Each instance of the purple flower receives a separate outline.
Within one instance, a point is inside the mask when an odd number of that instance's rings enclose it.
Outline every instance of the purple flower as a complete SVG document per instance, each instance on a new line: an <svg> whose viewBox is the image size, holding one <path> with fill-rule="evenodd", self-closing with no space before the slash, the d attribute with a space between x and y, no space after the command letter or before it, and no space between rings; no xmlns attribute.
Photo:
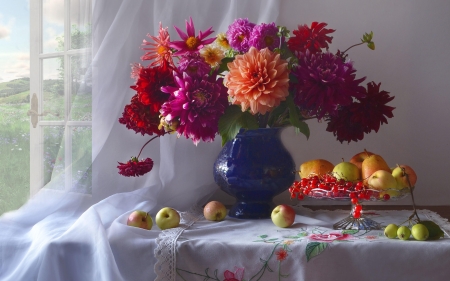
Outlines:
<svg viewBox="0 0 450 281"><path fill-rule="evenodd" d="M234 21L228 28L226 35L230 46L235 50L239 52L246 52L250 49L249 42L250 36L255 24L248 21L248 19L243 19L239 18Z"/></svg>
<svg viewBox="0 0 450 281"><path fill-rule="evenodd" d="M330 53L321 53L311 54L307 49L306 53L300 53L298 66L293 70L293 74L297 79L299 83L294 86L295 96L295 103L302 110L307 111L309 116L315 116L319 119L328 114L333 114L338 110L339 106L345 106L351 104L354 98L361 98L365 96L365 88L359 85L365 78L355 79L355 70L351 62L343 62L341 58Z"/></svg>
<svg viewBox="0 0 450 281"><path fill-rule="evenodd" d="M172 94L169 99L161 108L161 113L167 122L179 122L176 130L179 136L183 135L187 138L191 138L195 145L201 140L208 142L213 141L218 131L218 122L228 105L228 99L227 90L223 84L223 79L217 79L215 75L199 77L192 77L183 72L183 76L175 73L175 78L177 87L162 87L161 91Z"/></svg>
<svg viewBox="0 0 450 281"><path fill-rule="evenodd" d="M263 23L256 25L253 29L248 43L250 47L253 46L259 50L263 49L267 47L272 51L276 48L280 47L280 38L278 35L278 29L274 22L270 23L272 24L267 24Z"/></svg>
<svg viewBox="0 0 450 281"><path fill-rule="evenodd" d="M183 56L180 60L179 62L178 69L180 72L186 72L189 76L194 77L201 77L209 73L211 69L210 65L207 63L205 61L198 53L191 53L193 54L188 54Z"/></svg>

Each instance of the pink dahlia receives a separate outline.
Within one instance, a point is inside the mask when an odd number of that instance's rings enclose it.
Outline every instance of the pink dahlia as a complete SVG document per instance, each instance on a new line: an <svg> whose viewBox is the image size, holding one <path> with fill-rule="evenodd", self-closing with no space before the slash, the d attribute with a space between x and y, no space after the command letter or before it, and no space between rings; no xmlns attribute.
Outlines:
<svg viewBox="0 0 450 281"><path fill-rule="evenodd" d="M249 40L253 29L256 24L249 22L247 18L245 19L239 18L234 21L228 28L226 34L229 45L235 50L239 52L247 52L250 48L249 44Z"/></svg>
<svg viewBox="0 0 450 281"><path fill-rule="evenodd" d="M276 48L280 48L280 38L278 35L278 29L274 22L268 24L262 23L254 27L250 36L249 42L249 46L255 47L259 50L263 49L267 47L272 51Z"/></svg>
<svg viewBox="0 0 450 281"><path fill-rule="evenodd" d="M149 34L146 35L157 43L148 42L144 38L142 46L151 46L149 47L142 47L142 49L148 51L140 58L143 60L155 60L149 66L160 66L164 64L167 64L174 67L172 56L172 51L170 48L170 36L167 30L169 28L162 28L162 25L160 21L159 26L159 33L158 37L153 36Z"/></svg>
<svg viewBox="0 0 450 281"><path fill-rule="evenodd" d="M328 50L328 43L331 43L333 37L327 35L336 31L332 29L326 29L327 24L323 23L313 22L309 28L307 25L299 25L297 30L292 31L295 36L289 38L288 43L289 49L295 53L302 53L308 50L312 53L320 52L324 49Z"/></svg>
<svg viewBox="0 0 450 281"><path fill-rule="evenodd" d="M210 65L209 64L205 62L204 58L199 55L199 53L193 53L189 54L183 55L179 62L178 67L179 72L186 72L189 76L194 77L201 77L209 73L211 69Z"/></svg>
<svg viewBox="0 0 450 281"><path fill-rule="evenodd" d="M139 161L136 156L132 158L132 159L125 163L118 162L119 166L116 167L119 169L119 174L128 177L132 176L133 177L137 176L141 176L151 171L153 167L153 160L149 158L147 158L144 160Z"/></svg>
<svg viewBox="0 0 450 281"><path fill-rule="evenodd" d="M169 46L177 50L176 55L179 56L183 55L187 53L197 52L205 45L212 43L216 39L214 38L205 39L214 32L211 27L204 32L200 31L198 36L195 36L195 29L194 24L191 17L190 22L186 21L186 26L187 34L180 30L178 27L174 26L174 27L182 40L180 41L175 41L169 44L171 45Z"/></svg>
<svg viewBox="0 0 450 281"><path fill-rule="evenodd" d="M280 58L280 55L272 52L266 48L260 51L251 46L250 51L242 55L237 55L233 62L228 63L229 73L225 76L226 86L228 89L228 93L232 99L234 104L240 105L243 112L250 108L251 114L264 114L280 104L289 94L288 90L289 86L289 72L286 61Z"/></svg>
<svg viewBox="0 0 450 281"><path fill-rule="evenodd" d="M384 123L388 123L387 118L392 118L394 107L388 106L386 104L394 99L394 97L389 95L389 92L384 91L380 91L380 84L376 84L373 82L367 83L367 92L366 96L351 104L340 109L335 115L331 115L328 122L327 131L332 132L342 144L345 140L346 142L362 140L364 137L364 133L369 133L372 131L378 132L380 125Z"/></svg>
<svg viewBox="0 0 450 281"><path fill-rule="evenodd" d="M228 99L226 89L223 85L223 79L216 79L216 75L206 76L194 78L183 72L183 75L175 74L176 87L162 87L163 91L171 94L170 99L161 107L161 113L167 123L178 122L176 129L179 136L183 135L187 138L191 138L195 145L201 140L206 142L213 141L218 131L218 120L223 114L228 104Z"/></svg>
<svg viewBox="0 0 450 281"><path fill-rule="evenodd" d="M297 106L302 110L307 111L310 116L317 116L318 120L326 115L335 113L339 106L345 106L351 104L354 98L361 98L365 96L365 88L359 85L365 78L355 79L355 70L351 62L343 62L341 58L330 53L319 53L313 54L308 51L300 55L298 64L293 71L293 75L297 78L298 83L293 86L295 94L294 100Z"/></svg>

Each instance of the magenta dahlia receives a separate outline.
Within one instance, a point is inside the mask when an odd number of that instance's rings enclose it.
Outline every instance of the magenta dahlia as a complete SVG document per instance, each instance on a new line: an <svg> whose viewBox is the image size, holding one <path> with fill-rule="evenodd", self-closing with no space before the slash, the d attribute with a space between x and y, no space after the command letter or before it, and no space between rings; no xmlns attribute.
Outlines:
<svg viewBox="0 0 450 281"><path fill-rule="evenodd" d="M194 53L190 54L183 55L179 62L178 67L179 72L186 72L189 76L194 77L201 77L209 73L211 69L210 64L206 63L203 57L201 57L199 53Z"/></svg>
<svg viewBox="0 0 450 281"><path fill-rule="evenodd" d="M256 24L249 22L247 18L246 19L238 18L229 26L226 35L229 45L235 50L239 52L247 52L250 48L249 44L249 40L253 29Z"/></svg>
<svg viewBox="0 0 450 281"><path fill-rule="evenodd" d="M392 118L394 107L388 106L386 104L394 99L394 97L389 95L389 92L384 91L380 91L380 84L376 84L373 82L367 83L367 92L366 96L347 106L342 107L335 115L331 115L328 122L327 131L332 132L341 143L345 141L349 142L354 141L362 140L365 132L367 134L373 131L378 132L380 125L384 123L388 123L387 118Z"/></svg>
<svg viewBox="0 0 450 281"><path fill-rule="evenodd" d="M272 51L276 48L280 48L280 38L278 35L278 29L274 22L268 24L262 23L254 27L250 36L248 43L250 47L254 47L260 50L266 48Z"/></svg>
<svg viewBox="0 0 450 281"><path fill-rule="evenodd" d="M228 101L227 90L223 84L223 79L216 79L216 75L194 78L183 72L183 75L175 74L175 78L177 85L176 87L162 87L163 91L171 95L169 100L162 106L161 111L162 115L168 123L174 121L178 123L176 130L179 136L183 135L187 138L191 138L195 145L201 140L208 142L213 141L218 131L218 120L228 106Z"/></svg>
<svg viewBox="0 0 450 281"><path fill-rule="evenodd" d="M195 36L195 29L194 24L191 17L190 22L186 21L186 28L187 34L180 30L178 27L174 26L174 27L182 40L172 42L168 45L173 48L177 50L176 55L179 56L186 54L186 53L197 52L205 45L212 43L216 38L205 39L214 32L211 27L204 32L200 31L198 36Z"/></svg>
<svg viewBox="0 0 450 281"><path fill-rule="evenodd" d="M316 116L319 120L328 114L332 114L341 106L349 105L353 102L353 98L361 98L365 96L365 88L359 85L365 78L355 79L355 70L351 62L343 62L341 58L330 53L319 53L313 54L308 51L300 55L298 65L294 68L292 72L299 82L293 86L295 104L302 110L307 111L310 116Z"/></svg>

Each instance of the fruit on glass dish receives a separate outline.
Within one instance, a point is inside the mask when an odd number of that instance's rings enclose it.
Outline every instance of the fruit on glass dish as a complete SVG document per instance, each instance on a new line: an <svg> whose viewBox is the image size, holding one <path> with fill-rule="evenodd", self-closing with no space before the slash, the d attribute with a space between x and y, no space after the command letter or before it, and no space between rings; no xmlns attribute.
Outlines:
<svg viewBox="0 0 450 281"><path fill-rule="evenodd" d="M360 179L361 178L361 174L359 168L354 164L350 162L346 162L344 161L339 163L334 167L332 171L332 175L338 179L338 180L343 179L346 181L349 181L354 182Z"/></svg>
<svg viewBox="0 0 450 281"><path fill-rule="evenodd" d="M349 162L354 164L361 170L362 163L365 159L371 155L375 154L366 150L363 150L365 151L355 154L349 161Z"/></svg>
<svg viewBox="0 0 450 281"><path fill-rule="evenodd" d="M162 230L177 227L179 226L181 218L177 210L174 209L169 207L164 207L157 213L155 217L155 221L158 227Z"/></svg>
<svg viewBox="0 0 450 281"><path fill-rule="evenodd" d="M410 187L409 184L411 184L411 188L415 186L417 180L417 176L415 172L410 166L406 165L399 165L392 170L392 174L396 180L397 185L397 189L402 189L406 187ZM408 181L409 178L409 183Z"/></svg>
<svg viewBox="0 0 450 281"><path fill-rule="evenodd" d="M153 225L153 221L151 217L147 212L139 210L136 210L129 214L127 221L127 225L140 228L149 230L151 229Z"/></svg>
<svg viewBox="0 0 450 281"><path fill-rule="evenodd" d="M362 163L361 168L361 175L363 180L367 180L373 173L380 170L384 170L390 173L391 173L391 169L384 159L379 155L375 154L371 155L365 159Z"/></svg>
<svg viewBox="0 0 450 281"><path fill-rule="evenodd" d="M282 204L275 207L272 212L271 215L272 222L277 226L282 228L286 228L291 226L294 223L295 219L295 211L291 206L284 204Z"/></svg>
<svg viewBox="0 0 450 281"><path fill-rule="evenodd" d="M315 160L310 160L305 162L300 165L300 169L299 174L301 178L305 178L311 175L321 176L326 174L332 172L334 165L330 162L324 159L313 159Z"/></svg>
<svg viewBox="0 0 450 281"><path fill-rule="evenodd" d="M394 177L390 172L383 170L376 170L367 180L367 184L368 184L370 188L378 190L394 189L397 185L396 179Z"/></svg>
<svg viewBox="0 0 450 281"><path fill-rule="evenodd" d="M224 220L227 214L227 210L226 208L221 202L217 201L210 201L210 202L206 204L203 210L204 218L210 221L220 221Z"/></svg>

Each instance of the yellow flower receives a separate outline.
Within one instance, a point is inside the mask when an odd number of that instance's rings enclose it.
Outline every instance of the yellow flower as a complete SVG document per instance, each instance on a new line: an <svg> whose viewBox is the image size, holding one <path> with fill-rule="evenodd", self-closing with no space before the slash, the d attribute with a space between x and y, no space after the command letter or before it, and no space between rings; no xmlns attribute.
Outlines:
<svg viewBox="0 0 450 281"><path fill-rule="evenodd" d="M220 47L226 50L230 49L230 46L227 38L225 33L219 33L216 38L215 42L214 43L218 45Z"/></svg>
<svg viewBox="0 0 450 281"><path fill-rule="evenodd" d="M223 52L220 48L211 44L204 47L200 50L200 56L204 58L205 61L213 67L219 64L224 57L225 56Z"/></svg>
<svg viewBox="0 0 450 281"><path fill-rule="evenodd" d="M249 109L252 114L264 114L270 111L279 105L289 94L288 90L289 86L289 72L286 61L280 58L279 54L274 53L267 48L259 50L251 46L250 51L242 55L237 55L234 61L227 64L230 72L225 76L225 84L228 89L228 93L232 100L233 104L240 105L243 112Z"/></svg>

